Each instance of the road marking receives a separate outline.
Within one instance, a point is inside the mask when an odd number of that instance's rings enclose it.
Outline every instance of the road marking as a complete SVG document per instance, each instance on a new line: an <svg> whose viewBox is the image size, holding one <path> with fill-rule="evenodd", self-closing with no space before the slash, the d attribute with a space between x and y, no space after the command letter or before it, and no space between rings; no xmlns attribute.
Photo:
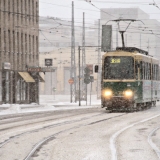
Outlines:
<svg viewBox="0 0 160 160"><path fill-rule="evenodd" d="M160 114L154 116L140 121L132 124L118 131L114 134L112 136L110 139L110 146L111 152L112 160L118 160L117 154L116 143L116 139L121 133L130 128L141 123L143 123L158 117L160 116Z"/></svg>

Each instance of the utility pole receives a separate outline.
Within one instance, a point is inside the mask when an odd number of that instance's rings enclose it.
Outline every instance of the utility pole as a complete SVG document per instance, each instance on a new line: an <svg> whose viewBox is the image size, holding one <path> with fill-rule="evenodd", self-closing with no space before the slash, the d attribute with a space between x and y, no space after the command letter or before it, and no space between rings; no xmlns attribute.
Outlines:
<svg viewBox="0 0 160 160"><path fill-rule="evenodd" d="M52 89L53 91L52 84L52 71L50 72L51 78L51 96L52 94Z"/></svg>
<svg viewBox="0 0 160 160"><path fill-rule="evenodd" d="M126 41L125 39L126 48L127 46L127 33L125 36Z"/></svg>
<svg viewBox="0 0 160 160"><path fill-rule="evenodd" d="M118 47L118 27L116 30L116 47Z"/></svg>
<svg viewBox="0 0 160 160"><path fill-rule="evenodd" d="M82 76L83 78L81 79L84 79L84 69L86 66L86 62L85 47L85 14L83 11L83 20L82 35ZM85 82L82 81L82 85L81 87L85 92L86 102L87 104L87 85L83 83Z"/></svg>
<svg viewBox="0 0 160 160"><path fill-rule="evenodd" d="M149 52L149 37L148 39L148 54Z"/></svg>
<svg viewBox="0 0 160 160"><path fill-rule="evenodd" d="M98 64L99 68L97 76L97 99L100 98L101 90L101 51L100 47L98 47ZM101 46L100 45L100 18L98 21L98 46Z"/></svg>
<svg viewBox="0 0 160 160"><path fill-rule="evenodd" d="M72 0L72 20L71 35L72 33L71 38L71 62L70 77L72 79L74 79L74 83L70 85L70 94L71 96L70 99L71 104L73 101L76 102L76 95L75 97L76 91L76 71L75 56L75 37L74 22L74 3Z"/></svg>
<svg viewBox="0 0 160 160"><path fill-rule="evenodd" d="M140 34L140 50L141 48L141 32Z"/></svg>
<svg viewBox="0 0 160 160"><path fill-rule="evenodd" d="M78 62L79 66L79 106L81 106L81 87L80 83L81 85L80 80L81 69L80 66L80 45L78 48L78 52L79 62L78 60L79 64Z"/></svg>

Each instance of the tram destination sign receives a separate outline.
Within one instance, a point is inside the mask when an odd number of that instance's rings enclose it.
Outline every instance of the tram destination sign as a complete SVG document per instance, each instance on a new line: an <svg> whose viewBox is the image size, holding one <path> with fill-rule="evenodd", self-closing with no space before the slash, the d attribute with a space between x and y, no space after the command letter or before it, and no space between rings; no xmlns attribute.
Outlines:
<svg viewBox="0 0 160 160"><path fill-rule="evenodd" d="M51 67L28 67L27 70L29 72L55 72L55 68Z"/></svg>

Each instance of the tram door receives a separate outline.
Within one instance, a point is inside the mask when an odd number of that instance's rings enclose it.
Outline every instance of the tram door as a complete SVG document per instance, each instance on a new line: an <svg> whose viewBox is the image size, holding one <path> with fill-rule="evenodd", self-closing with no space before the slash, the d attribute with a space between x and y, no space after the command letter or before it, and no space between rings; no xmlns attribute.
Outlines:
<svg viewBox="0 0 160 160"><path fill-rule="evenodd" d="M64 94L70 94L70 83L69 85L68 81L70 78L70 68L64 68Z"/></svg>

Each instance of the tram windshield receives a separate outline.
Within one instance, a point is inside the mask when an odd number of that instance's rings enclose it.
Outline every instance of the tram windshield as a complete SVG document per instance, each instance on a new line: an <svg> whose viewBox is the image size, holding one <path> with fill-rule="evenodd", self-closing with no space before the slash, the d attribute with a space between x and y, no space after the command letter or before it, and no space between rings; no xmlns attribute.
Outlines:
<svg viewBox="0 0 160 160"><path fill-rule="evenodd" d="M104 61L104 79L133 79L134 77L134 61L133 57L125 56L112 56L110 57L106 57Z"/></svg>

